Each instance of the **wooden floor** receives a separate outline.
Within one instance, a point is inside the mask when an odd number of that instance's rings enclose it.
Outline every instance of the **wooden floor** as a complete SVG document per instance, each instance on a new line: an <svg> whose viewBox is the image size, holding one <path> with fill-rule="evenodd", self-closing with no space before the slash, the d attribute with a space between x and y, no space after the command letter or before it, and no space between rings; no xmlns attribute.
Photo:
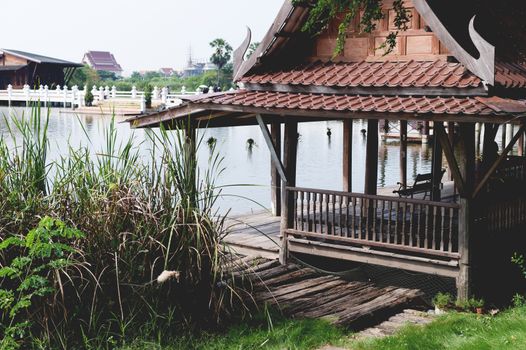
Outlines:
<svg viewBox="0 0 526 350"><path fill-rule="evenodd" d="M391 286L379 286L367 281L350 281L335 275L320 274L310 268L292 264L285 266L280 265L278 261L260 258L245 257L237 260L230 265L233 274L250 280L253 290L252 295L259 306L267 305L276 307L286 316L294 318L326 318L332 323L356 329L361 329L372 324L377 324L410 307L421 307L425 305L422 298L423 293L417 289L410 289Z"/></svg>
<svg viewBox="0 0 526 350"><path fill-rule="evenodd" d="M258 256L271 259L277 258L280 246L280 218L273 216L269 211L262 211L257 213L232 217L228 219L227 225L229 228L229 234L225 237L224 241L235 253L247 256Z"/></svg>

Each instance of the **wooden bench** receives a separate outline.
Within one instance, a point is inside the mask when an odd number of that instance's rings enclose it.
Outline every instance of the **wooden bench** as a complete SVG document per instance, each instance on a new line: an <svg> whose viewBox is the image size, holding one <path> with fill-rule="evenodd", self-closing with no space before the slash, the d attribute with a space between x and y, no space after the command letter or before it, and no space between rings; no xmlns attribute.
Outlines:
<svg viewBox="0 0 526 350"><path fill-rule="evenodd" d="M413 198L415 194L424 193L424 200L432 190L432 179L433 177L431 172L426 174L417 174L413 186L404 186L400 183L396 183L401 187L398 190L392 191L400 196L398 197L409 197ZM441 187L442 185L441 181L446 171L442 169L439 180Z"/></svg>

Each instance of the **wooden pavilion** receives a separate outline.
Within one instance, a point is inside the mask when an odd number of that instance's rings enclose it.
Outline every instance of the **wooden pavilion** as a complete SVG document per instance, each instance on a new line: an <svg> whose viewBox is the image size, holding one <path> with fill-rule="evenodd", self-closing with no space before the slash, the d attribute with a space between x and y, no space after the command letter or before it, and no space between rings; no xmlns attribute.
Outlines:
<svg viewBox="0 0 526 350"><path fill-rule="evenodd" d="M476 60L460 39L452 34L425 0L409 0L404 3L412 17L408 30L398 34L396 47L387 55L379 47L394 28L392 0L384 0L385 16L372 34L360 33L358 17L349 27L343 55L333 57L339 23L331 23L325 31L313 38L301 30L310 10L308 6L295 5L286 0L277 17L255 53L247 60L242 59L250 42L250 34L235 55L235 79L243 87L236 91L196 96L187 100L180 106L129 120L134 128L174 126L177 121L188 121L193 128L259 125L271 152L272 168L273 210L281 219L282 246L279 259L285 263L290 254L299 253L385 266L455 278L459 298L467 298L483 289L485 280L495 281L503 273L494 270L509 261L513 250L523 250L526 224L526 160L523 156L526 112L526 69L520 64L498 59L499 50L482 38L474 28L473 20L465 26L479 55ZM407 186L407 121L430 123L434 130L431 200L411 199L377 195L378 151L378 124L384 120L400 125L400 182ZM296 187L297 123L338 120L343 122L343 191L332 191ZM352 119L367 119L367 145L365 183L364 190L352 188ZM453 203L441 200L440 182L444 156L458 192L458 199ZM508 125L517 129L500 154L492 153L497 130ZM483 157L477 160L475 149L476 125L484 125ZM515 146L520 156L509 156Z"/></svg>
<svg viewBox="0 0 526 350"><path fill-rule="evenodd" d="M47 85L53 88L58 85L62 86L68 83L76 68L82 67L82 64L77 63L18 50L4 49L0 49L0 89L6 89L9 84L14 88L22 88L25 84L35 88L39 85Z"/></svg>

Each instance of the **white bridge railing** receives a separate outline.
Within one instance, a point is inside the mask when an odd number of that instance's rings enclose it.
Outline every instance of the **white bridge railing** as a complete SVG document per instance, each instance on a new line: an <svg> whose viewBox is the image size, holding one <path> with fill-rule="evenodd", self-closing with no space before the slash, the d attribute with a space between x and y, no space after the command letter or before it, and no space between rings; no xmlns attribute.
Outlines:
<svg viewBox="0 0 526 350"><path fill-rule="evenodd" d="M41 104L45 106L52 104L60 106L73 108L86 106L85 98L88 87L86 85L82 90L75 86L70 89L66 86L62 87L58 86L52 90L47 86L41 86L37 89L31 89L29 85L25 85L22 89L14 89L10 84L6 90L0 90L0 101L7 101L10 106L14 102L20 102L28 105L40 101ZM92 105L97 106L107 102L116 104L120 102L130 104L135 104L142 113L146 110L145 91L138 91L134 85L131 91L118 91L115 86L111 87L107 86L93 86L91 90L93 97ZM182 102L181 97L185 96L202 94L204 90L199 88L195 91L187 91L184 86L179 92L170 92L167 87L160 88L154 87L152 94L152 105L176 106ZM211 86L208 91L214 91Z"/></svg>

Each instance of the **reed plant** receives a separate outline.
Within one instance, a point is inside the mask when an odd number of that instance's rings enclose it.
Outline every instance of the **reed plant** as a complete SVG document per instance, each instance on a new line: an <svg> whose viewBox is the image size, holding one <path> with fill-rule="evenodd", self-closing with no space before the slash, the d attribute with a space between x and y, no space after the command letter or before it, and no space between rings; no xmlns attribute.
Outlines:
<svg viewBox="0 0 526 350"><path fill-rule="evenodd" d="M49 114L43 114L37 105L29 116L4 117L8 132L0 137L0 245L13 239L20 243L45 220L55 220L69 230L80 233L66 241L54 241L46 235L47 243L56 243L64 247L63 251L39 258L39 275L51 289L32 297L32 303L15 315L16 321L29 321L29 325L13 336L6 333L5 321L13 318L9 311L14 303L3 302L0 292L0 338L12 347L32 348L113 348L140 333L158 341L192 329L215 325L238 308L245 309L237 290L222 268L229 254L221 244L222 237L226 234L225 219L217 213L216 202L221 193L214 182L222 171L221 158L213 148L206 169L199 169L196 153L202 143L193 132L182 127L175 131L147 132L151 146L146 157L141 152L145 144L137 144L133 137L120 143L114 121L105 131L105 144L70 147L56 161L47 160L49 140L47 130ZM18 258L30 256L26 245L5 245L4 249L0 249L0 268L11 266ZM16 293L24 276L22 271L17 283L0 271L0 289ZM68 264L55 264L53 259L67 259Z"/></svg>

